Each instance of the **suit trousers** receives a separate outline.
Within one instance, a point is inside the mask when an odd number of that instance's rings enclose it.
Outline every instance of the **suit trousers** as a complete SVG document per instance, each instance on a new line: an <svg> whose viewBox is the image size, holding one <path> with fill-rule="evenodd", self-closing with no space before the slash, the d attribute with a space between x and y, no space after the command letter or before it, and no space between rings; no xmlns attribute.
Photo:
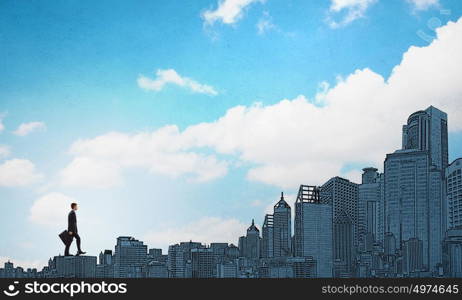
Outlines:
<svg viewBox="0 0 462 300"><path fill-rule="evenodd" d="M80 235L79 237L78 233L73 233L72 236L72 238L69 244L65 246L65 251L64 255L69 255L69 249L72 243L74 237L76 240L78 252L81 252L81 247L80 249L81 242Z"/></svg>

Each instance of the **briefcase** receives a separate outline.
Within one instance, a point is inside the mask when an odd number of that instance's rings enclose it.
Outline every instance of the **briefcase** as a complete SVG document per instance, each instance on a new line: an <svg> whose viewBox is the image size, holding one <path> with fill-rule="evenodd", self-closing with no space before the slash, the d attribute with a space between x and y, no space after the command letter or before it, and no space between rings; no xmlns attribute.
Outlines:
<svg viewBox="0 0 462 300"><path fill-rule="evenodd" d="M59 236L62 241L66 246L70 244L71 243L73 238L69 233L67 230L65 230L60 234L59 235Z"/></svg>

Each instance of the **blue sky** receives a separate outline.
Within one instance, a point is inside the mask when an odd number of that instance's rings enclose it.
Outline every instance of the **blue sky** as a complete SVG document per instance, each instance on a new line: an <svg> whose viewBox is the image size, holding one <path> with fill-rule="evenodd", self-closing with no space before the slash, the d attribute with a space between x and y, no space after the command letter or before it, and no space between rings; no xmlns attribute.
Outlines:
<svg viewBox="0 0 462 300"><path fill-rule="evenodd" d="M117 235L131 235L147 241L150 247L166 247L169 242L193 239L209 242L220 238L236 244L238 236L254 217L260 225L265 213L283 189L291 202L299 184L320 184L329 177L341 175L357 181L361 167L374 165L380 168L385 156L399 147L400 127L411 112L433 104L448 112L450 125L450 159L462 156L462 142L460 70L454 67L460 59L462 2L455 0L382 0L256 1L252 0L148 1L5 1L0 2L0 206L2 213L0 259L13 259L26 265L36 265L63 251L56 235L65 228L68 201L74 200L82 205L78 214L83 247L93 254L105 248L113 248Z"/></svg>

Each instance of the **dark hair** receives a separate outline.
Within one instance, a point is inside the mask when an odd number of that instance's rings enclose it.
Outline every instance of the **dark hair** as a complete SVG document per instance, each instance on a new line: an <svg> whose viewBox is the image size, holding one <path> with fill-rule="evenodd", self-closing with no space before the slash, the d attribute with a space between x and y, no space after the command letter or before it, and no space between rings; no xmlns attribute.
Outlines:
<svg viewBox="0 0 462 300"><path fill-rule="evenodd" d="M77 203L71 203L71 208L74 209L77 205Z"/></svg>

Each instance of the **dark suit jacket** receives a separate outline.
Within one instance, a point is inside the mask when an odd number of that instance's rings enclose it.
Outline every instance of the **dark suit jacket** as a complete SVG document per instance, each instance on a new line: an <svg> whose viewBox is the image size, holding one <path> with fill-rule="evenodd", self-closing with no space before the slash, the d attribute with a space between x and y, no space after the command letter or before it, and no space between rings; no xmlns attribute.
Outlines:
<svg viewBox="0 0 462 300"><path fill-rule="evenodd" d="M76 234L78 231L77 226L77 222L76 215L74 210L71 210L71 211L68 216L68 231L74 233L72 234Z"/></svg>

